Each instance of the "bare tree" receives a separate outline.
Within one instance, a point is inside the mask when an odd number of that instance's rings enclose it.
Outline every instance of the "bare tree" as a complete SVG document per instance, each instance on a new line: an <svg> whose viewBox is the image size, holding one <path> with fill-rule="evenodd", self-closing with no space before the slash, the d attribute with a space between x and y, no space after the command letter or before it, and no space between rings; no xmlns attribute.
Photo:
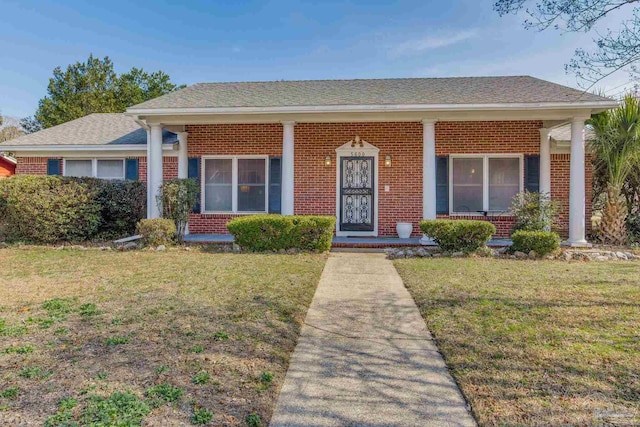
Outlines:
<svg viewBox="0 0 640 427"><path fill-rule="evenodd" d="M497 0L494 4L494 8L500 15L515 14L524 11L528 17L524 22L525 28L541 31L551 28L568 32L594 32L594 49L577 49L574 56L565 66L566 71L575 74L581 86L587 90L591 89L596 83L618 71L627 71L632 79L637 78L639 74L638 64L640 60L640 6L636 6L640 0ZM608 29L602 34L593 28L606 17L617 11L625 11L618 29Z"/></svg>

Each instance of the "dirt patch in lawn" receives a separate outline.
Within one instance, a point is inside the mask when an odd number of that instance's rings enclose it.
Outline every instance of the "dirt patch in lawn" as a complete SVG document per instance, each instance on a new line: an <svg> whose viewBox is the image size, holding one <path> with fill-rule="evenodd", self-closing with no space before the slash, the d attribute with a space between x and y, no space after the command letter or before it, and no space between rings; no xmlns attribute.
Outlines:
<svg viewBox="0 0 640 427"><path fill-rule="evenodd" d="M215 425L267 425L303 320L326 259L325 255L242 255L206 253L196 249L189 251L176 249L163 252L121 252L11 248L0 250L0 394L0 425L30 424L69 425L64 422L78 422L82 425L100 421L107 425L115 420L150 426L206 424Z"/></svg>
<svg viewBox="0 0 640 427"><path fill-rule="evenodd" d="M483 259L407 259L394 262L406 285L416 301L453 374L471 405L481 426L547 425L640 425L640 262L564 263L549 261L518 261Z"/></svg>

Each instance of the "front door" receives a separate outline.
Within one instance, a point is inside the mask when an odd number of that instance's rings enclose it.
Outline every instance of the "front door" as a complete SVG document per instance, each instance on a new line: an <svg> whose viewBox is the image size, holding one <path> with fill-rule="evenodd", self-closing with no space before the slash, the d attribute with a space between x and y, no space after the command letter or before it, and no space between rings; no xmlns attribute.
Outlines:
<svg viewBox="0 0 640 427"><path fill-rule="evenodd" d="M374 231L374 202L375 164L374 157L340 157L340 177L340 231L356 231L369 232Z"/></svg>

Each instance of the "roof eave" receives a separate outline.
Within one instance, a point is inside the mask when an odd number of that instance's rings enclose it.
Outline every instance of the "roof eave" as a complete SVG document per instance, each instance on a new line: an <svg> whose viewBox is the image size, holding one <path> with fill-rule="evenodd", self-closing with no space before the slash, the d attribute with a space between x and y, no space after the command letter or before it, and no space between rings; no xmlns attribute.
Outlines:
<svg viewBox="0 0 640 427"><path fill-rule="evenodd" d="M105 144L99 145L26 145L8 145L0 144L0 148L4 151L19 152L29 152L52 151L68 152L79 151L135 151L146 150L146 144L117 144L109 145ZM175 150L176 142L170 143L163 143L163 150Z"/></svg>
<svg viewBox="0 0 640 427"><path fill-rule="evenodd" d="M282 113L293 114L351 112L355 113L378 112L438 112L463 111L538 110L554 109L558 110L569 109L590 109L596 112L618 107L618 101L606 101L569 102L523 103L470 104L407 104L373 105L343 105L321 106L291 106L269 107L226 107L182 108L130 108L124 113L130 116L174 115L237 114L277 114Z"/></svg>

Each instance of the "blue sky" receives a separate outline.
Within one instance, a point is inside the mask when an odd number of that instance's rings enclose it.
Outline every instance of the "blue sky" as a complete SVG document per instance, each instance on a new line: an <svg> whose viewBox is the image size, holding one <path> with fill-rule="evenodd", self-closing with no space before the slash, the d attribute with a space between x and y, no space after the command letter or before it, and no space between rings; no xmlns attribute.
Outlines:
<svg viewBox="0 0 640 427"><path fill-rule="evenodd" d="M0 0L0 95L0 111L7 116L23 117L34 113L39 99L46 95L46 87L53 68L84 60L92 53L99 57L110 56L118 72L124 72L134 66L153 71L160 69L168 73L176 83L192 84L197 82L296 79L473 76L478 75L529 75L576 87L575 77L565 74L564 66L577 47L590 47L591 35L565 34L551 30L541 33L522 28L522 17L512 16L501 18L493 11L491 0L422 1L203 1L26 1ZM612 94L621 91L630 77L620 73L598 86ZM616 16L608 20L615 28Z"/></svg>

